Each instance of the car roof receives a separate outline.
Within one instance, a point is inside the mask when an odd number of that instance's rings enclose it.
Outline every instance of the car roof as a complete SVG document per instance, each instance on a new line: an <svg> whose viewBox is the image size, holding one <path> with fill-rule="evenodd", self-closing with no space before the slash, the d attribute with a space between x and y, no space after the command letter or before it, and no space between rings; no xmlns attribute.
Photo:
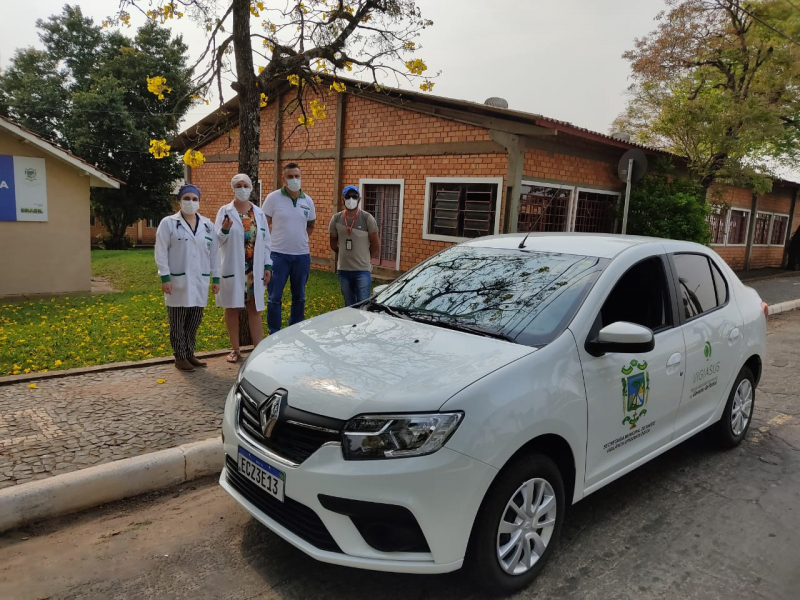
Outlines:
<svg viewBox="0 0 800 600"><path fill-rule="evenodd" d="M525 250L590 256L602 258L613 258L623 251L631 247L644 244L662 244L665 240L658 238L626 235L604 234L566 233L531 233L525 242ZM461 245L476 247L504 249L517 249L520 243L525 237L526 233L507 234L481 237L465 242Z"/></svg>

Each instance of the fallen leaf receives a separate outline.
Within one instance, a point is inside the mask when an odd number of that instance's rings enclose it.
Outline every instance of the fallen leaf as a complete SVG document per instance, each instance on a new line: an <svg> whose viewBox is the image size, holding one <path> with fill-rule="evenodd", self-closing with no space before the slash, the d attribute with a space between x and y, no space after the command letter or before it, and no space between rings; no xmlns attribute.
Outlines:
<svg viewBox="0 0 800 600"><path fill-rule="evenodd" d="M38 389L38 386L34 383L32 383L28 385L29 389Z"/></svg>
<svg viewBox="0 0 800 600"><path fill-rule="evenodd" d="M164 379L159 379L158 381L157 379L157 384L162 384L166 382L166 380Z"/></svg>
<svg viewBox="0 0 800 600"><path fill-rule="evenodd" d="M122 532L119 530L117 531L115 531L110 534L111 536L115 536L120 534Z"/></svg>

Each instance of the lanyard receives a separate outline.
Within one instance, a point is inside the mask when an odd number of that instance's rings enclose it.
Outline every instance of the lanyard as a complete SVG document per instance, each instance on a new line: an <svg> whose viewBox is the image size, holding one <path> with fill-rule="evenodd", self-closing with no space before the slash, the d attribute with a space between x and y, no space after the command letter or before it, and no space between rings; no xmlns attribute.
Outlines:
<svg viewBox="0 0 800 600"><path fill-rule="evenodd" d="M357 208L352 223L348 224L346 211L343 216L344 223L346 228L348 232L348 235L352 237L352 232L355 225L359 212Z"/></svg>

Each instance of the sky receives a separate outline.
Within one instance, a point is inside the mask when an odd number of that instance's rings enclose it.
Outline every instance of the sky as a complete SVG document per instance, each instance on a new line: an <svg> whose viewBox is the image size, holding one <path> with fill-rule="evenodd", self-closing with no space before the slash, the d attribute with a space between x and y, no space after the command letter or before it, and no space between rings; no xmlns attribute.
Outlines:
<svg viewBox="0 0 800 600"><path fill-rule="evenodd" d="M435 95L480 102L491 96L505 97L511 108L562 120L600 132L608 132L612 122L625 106L625 91L631 82L629 64L620 55L632 47L634 40L655 28L654 16L665 7L661 0L416 0L423 16L434 21L433 27L425 30L419 41L423 48L417 55L428 63L429 73L442 72L435 80ZM65 0L0 0L0 68L6 67L16 48L39 45L35 22L60 12ZM171 25L183 35L194 57L205 47L205 33L186 18ZM81 6L84 14L100 22L117 6L116 0L72 0ZM199 120L211 109L197 106L187 115L186 125ZM133 26L141 24L142 20L134 15Z"/></svg>

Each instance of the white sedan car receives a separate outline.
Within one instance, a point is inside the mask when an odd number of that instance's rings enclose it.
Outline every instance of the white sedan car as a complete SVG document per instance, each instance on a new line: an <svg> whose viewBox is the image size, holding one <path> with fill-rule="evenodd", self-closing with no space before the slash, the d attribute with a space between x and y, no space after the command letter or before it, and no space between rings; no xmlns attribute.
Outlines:
<svg viewBox="0 0 800 600"><path fill-rule="evenodd" d="M542 570L557 541L567 507L708 427L725 447L737 445L748 431L765 353L766 306L711 249L691 243L648 238L565 234L479 238L453 246L428 259L359 305L316 317L270 336L248 357L227 399L222 430L226 463L219 483L260 522L316 559L338 565L406 573L444 573L466 566L493 593L508 593L526 586Z"/></svg>

